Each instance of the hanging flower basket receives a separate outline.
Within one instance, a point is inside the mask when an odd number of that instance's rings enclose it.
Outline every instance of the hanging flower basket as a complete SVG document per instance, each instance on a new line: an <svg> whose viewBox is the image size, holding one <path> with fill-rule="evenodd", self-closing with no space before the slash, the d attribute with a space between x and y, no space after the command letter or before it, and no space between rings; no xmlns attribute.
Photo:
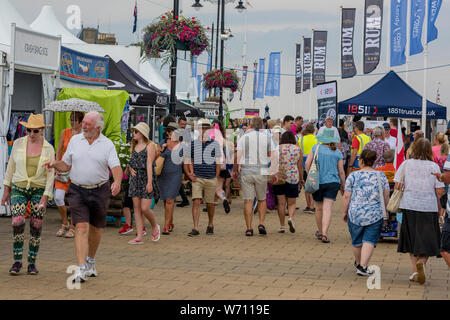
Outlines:
<svg viewBox="0 0 450 320"><path fill-rule="evenodd" d="M147 57L154 58L163 58L163 65L169 62L175 54L175 49L186 51L190 51L192 57L200 55L203 51L209 47L209 40L206 34L207 29L194 18L196 17L175 19L173 12L167 12L159 17L156 21L148 25L144 30L144 46Z"/></svg>
<svg viewBox="0 0 450 320"><path fill-rule="evenodd" d="M219 103L220 101L220 97L210 96L212 97L207 97L206 96L205 101L210 102L214 102ZM223 99L222 102L224 103Z"/></svg>
<svg viewBox="0 0 450 320"><path fill-rule="evenodd" d="M220 70L214 69L204 74L204 85L205 89L210 90L214 88L227 88L234 92L238 90L239 86L239 82L240 80L235 70L224 70L222 73Z"/></svg>

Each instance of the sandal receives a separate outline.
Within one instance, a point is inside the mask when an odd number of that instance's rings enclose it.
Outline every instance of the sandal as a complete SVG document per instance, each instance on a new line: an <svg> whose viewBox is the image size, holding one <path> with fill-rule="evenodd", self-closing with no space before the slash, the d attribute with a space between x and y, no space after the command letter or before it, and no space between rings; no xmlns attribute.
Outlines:
<svg viewBox="0 0 450 320"><path fill-rule="evenodd" d="M259 234L264 235L268 234L267 233L265 228L264 225L260 224L258 227Z"/></svg>
<svg viewBox="0 0 450 320"><path fill-rule="evenodd" d="M319 240L321 240L322 234L321 235L319 231L316 231L315 233L315 237Z"/></svg>
<svg viewBox="0 0 450 320"><path fill-rule="evenodd" d="M245 235L248 236L253 236L253 229L247 229Z"/></svg>
<svg viewBox="0 0 450 320"><path fill-rule="evenodd" d="M69 225L66 225L62 224L61 227L56 234L57 237L63 237L65 235L69 228Z"/></svg>
<svg viewBox="0 0 450 320"><path fill-rule="evenodd" d="M128 244L135 245L140 245L144 243L143 240L140 240L135 239L128 241Z"/></svg>
<svg viewBox="0 0 450 320"><path fill-rule="evenodd" d="M324 243L330 243L330 241L327 236L322 234L321 237L321 241Z"/></svg>
<svg viewBox="0 0 450 320"><path fill-rule="evenodd" d="M75 236L75 230L73 229L69 229L69 231L63 236L66 238L74 238Z"/></svg>
<svg viewBox="0 0 450 320"><path fill-rule="evenodd" d="M169 224L168 231L171 232L172 232L174 228L174 224Z"/></svg>

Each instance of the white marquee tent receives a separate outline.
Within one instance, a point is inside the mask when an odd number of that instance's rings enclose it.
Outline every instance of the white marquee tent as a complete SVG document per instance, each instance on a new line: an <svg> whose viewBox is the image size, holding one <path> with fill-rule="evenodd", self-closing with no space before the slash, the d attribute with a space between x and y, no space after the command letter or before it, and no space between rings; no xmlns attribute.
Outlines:
<svg viewBox="0 0 450 320"><path fill-rule="evenodd" d="M10 50L11 40L11 24L14 23L19 27L27 29L31 29L16 9L10 2L9 0L0 0L0 50L5 52L9 54Z"/></svg>

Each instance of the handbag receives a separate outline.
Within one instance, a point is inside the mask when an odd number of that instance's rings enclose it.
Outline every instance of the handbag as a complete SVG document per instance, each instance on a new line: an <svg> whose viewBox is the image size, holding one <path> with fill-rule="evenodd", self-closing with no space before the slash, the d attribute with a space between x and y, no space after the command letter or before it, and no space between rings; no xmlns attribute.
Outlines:
<svg viewBox="0 0 450 320"><path fill-rule="evenodd" d="M59 181L63 183L67 183L69 181L70 177L70 170L69 172L65 172L60 174L59 176L57 175L55 176L55 180Z"/></svg>
<svg viewBox="0 0 450 320"><path fill-rule="evenodd" d="M274 185L281 185L286 183L286 175L285 173L280 171L280 172L277 173L278 177L278 179L277 183L274 183L274 175L270 176L269 183L269 184Z"/></svg>
<svg viewBox="0 0 450 320"><path fill-rule="evenodd" d="M161 175L162 170L164 166L165 158L161 156L156 159L155 172L155 173L157 176Z"/></svg>
<svg viewBox="0 0 450 320"><path fill-rule="evenodd" d="M318 163L317 164L318 157L318 153L320 145L317 145L317 146L311 166L309 171L307 177L305 185L305 192L310 193L314 193L319 190L320 184L320 179Z"/></svg>
<svg viewBox="0 0 450 320"><path fill-rule="evenodd" d="M406 162L402 170L400 182L401 186L402 187L398 190L394 190L393 194L391 195L390 200L388 204L387 209L389 212L397 213L399 210L400 202L403 196L404 188L405 176L405 172L407 164Z"/></svg>

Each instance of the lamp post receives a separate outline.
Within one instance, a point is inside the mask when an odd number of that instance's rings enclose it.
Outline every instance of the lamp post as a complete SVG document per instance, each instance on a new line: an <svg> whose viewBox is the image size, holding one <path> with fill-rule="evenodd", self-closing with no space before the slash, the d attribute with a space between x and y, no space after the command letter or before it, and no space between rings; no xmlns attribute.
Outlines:
<svg viewBox="0 0 450 320"><path fill-rule="evenodd" d="M173 56L172 57L172 61L170 69L171 86L170 97L169 109L169 113L174 116L176 115L176 88L177 66L177 49L175 46L175 51ZM174 0L174 14L173 14L175 19L178 20L179 12L179 0Z"/></svg>
<svg viewBox="0 0 450 320"><path fill-rule="evenodd" d="M219 17L221 18L220 25L220 42L220 71L223 72L224 58L224 40L228 39L230 36L225 34L225 4L234 2L236 0L207 0L207 1L218 4L217 19L217 28L216 47L215 68L217 68L218 53L219 27ZM223 89L224 88L220 87L219 94L219 120L222 124L223 120ZM241 12L243 12L246 8L243 3L243 0L239 0L238 5L234 8ZM195 2L192 6L195 10L199 10L203 7L200 3L200 0L195 0Z"/></svg>

